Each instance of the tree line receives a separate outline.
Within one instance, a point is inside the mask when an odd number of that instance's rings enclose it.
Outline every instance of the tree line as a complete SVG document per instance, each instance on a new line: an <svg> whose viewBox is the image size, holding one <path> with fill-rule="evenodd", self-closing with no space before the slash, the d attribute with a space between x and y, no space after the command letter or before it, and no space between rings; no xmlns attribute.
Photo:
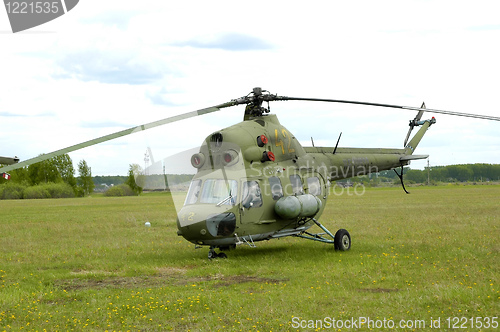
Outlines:
<svg viewBox="0 0 500 332"><path fill-rule="evenodd" d="M131 164L127 176L98 176L92 177L91 169L84 159L77 164L78 176L75 176L75 170L71 159L67 153L59 156L12 171L10 181L0 177L0 199L45 198L85 197L91 194L96 186L106 185L106 196L113 196L139 195L143 189L139 184L146 184L146 187L166 189L177 184L189 182L193 175L168 175L168 179L171 183L167 183L167 175L156 175L144 176L138 164ZM465 164L427 167L423 170L415 170L405 166L403 172L406 183L429 183L434 184L440 182L475 182L500 181L500 164L486 164ZM376 186L382 182L392 182L400 184L395 172L391 170L370 175L369 183ZM364 182L368 180L367 176L350 179L347 182Z"/></svg>
<svg viewBox="0 0 500 332"><path fill-rule="evenodd" d="M500 180L500 164L463 164L444 166L437 166L427 167L423 170L415 170L408 167L404 167L404 177L405 181L412 181L416 183L427 183L428 179L431 182L444 182L448 183L453 182L475 182L498 181ZM389 179L396 179L397 177L394 171L391 170L378 173L378 177L385 177Z"/></svg>
<svg viewBox="0 0 500 332"><path fill-rule="evenodd" d="M161 175L157 174L149 175L143 175L141 170L139 170L139 180L135 182L144 185L145 190L169 190L173 186L181 184L189 184L194 174L175 174ZM103 191L111 186L115 186L130 182L131 175L134 179L138 176L133 175L138 171L134 168L138 165L134 165L130 165L129 175L125 176L121 176L117 175L113 176L93 176L92 179L96 187L96 191Z"/></svg>
<svg viewBox="0 0 500 332"><path fill-rule="evenodd" d="M91 169L85 160L81 160L78 164L78 176L75 176L75 170L71 159L68 154L64 154L28 166L11 171L11 180L0 179L0 199L42 198L50 198L81 197L91 195L95 186L92 180Z"/></svg>
<svg viewBox="0 0 500 332"><path fill-rule="evenodd" d="M104 196L129 196L142 194L143 186L164 190L168 189L167 176L161 175L144 176L143 172L140 166L136 164L130 164L127 176L92 176L91 169L85 160L81 160L77 165L78 176L75 176L75 170L71 159L67 153L20 169L12 170L10 180L0 177L0 199L18 199L82 197L90 195L96 187L104 192ZM193 175L169 175L169 180L175 184L189 182Z"/></svg>

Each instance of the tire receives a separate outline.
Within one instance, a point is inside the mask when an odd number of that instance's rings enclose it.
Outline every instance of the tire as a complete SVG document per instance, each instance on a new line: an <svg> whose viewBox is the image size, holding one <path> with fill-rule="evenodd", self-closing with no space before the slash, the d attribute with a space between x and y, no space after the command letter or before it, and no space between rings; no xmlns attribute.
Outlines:
<svg viewBox="0 0 500 332"><path fill-rule="evenodd" d="M336 250L345 251L349 250L351 246L351 239L350 235L348 231L344 229L339 229L336 233L334 239L334 245Z"/></svg>
<svg viewBox="0 0 500 332"><path fill-rule="evenodd" d="M227 255L225 253L221 252L216 256L219 258L223 258L223 259L227 258Z"/></svg>
<svg viewBox="0 0 500 332"><path fill-rule="evenodd" d="M210 260L218 257L217 253L214 251L210 250L208 254L208 259L210 259Z"/></svg>

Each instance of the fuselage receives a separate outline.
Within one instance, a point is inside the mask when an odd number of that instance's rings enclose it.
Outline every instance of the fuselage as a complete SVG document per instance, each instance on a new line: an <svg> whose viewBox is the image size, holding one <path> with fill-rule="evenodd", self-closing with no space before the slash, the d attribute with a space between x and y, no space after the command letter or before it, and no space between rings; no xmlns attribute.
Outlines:
<svg viewBox="0 0 500 332"><path fill-rule="evenodd" d="M183 208L179 211L177 221L178 233L192 243L217 247L229 247L242 242L252 242L302 233L313 225L312 218L318 219L324 210L329 192L330 184L334 181L355 176L364 175L398 167L409 162L403 158L408 154L408 149L371 149L320 147L302 147L293 134L280 124L276 116L272 114L247 119L242 122L209 135L205 140L197 153L192 156L191 163L198 170L191 183Z"/></svg>

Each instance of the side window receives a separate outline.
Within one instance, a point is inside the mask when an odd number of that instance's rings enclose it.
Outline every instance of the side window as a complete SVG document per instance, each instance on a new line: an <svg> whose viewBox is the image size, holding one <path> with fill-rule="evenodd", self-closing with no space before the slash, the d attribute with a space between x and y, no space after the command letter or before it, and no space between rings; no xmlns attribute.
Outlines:
<svg viewBox="0 0 500 332"><path fill-rule="evenodd" d="M242 206L247 209L251 207L258 207L262 206L262 202L261 191L259 185L257 181L248 181L243 183L242 202Z"/></svg>
<svg viewBox="0 0 500 332"><path fill-rule="evenodd" d="M197 179L199 180L193 180L190 184L190 185L186 199L184 205L188 205L193 204L197 202L201 187L201 179Z"/></svg>
<svg viewBox="0 0 500 332"><path fill-rule="evenodd" d="M282 197L283 197L283 191L280 179L277 177L270 177L269 179L269 183L271 188L271 192L273 199L273 200L277 200Z"/></svg>
<svg viewBox="0 0 500 332"><path fill-rule="evenodd" d="M290 180L292 187L293 194L300 195L304 194L303 184L299 175L290 175Z"/></svg>
<svg viewBox="0 0 500 332"><path fill-rule="evenodd" d="M309 177L311 178L307 178L307 182L309 194L315 195L317 196L321 195L321 187L320 182L318 177Z"/></svg>

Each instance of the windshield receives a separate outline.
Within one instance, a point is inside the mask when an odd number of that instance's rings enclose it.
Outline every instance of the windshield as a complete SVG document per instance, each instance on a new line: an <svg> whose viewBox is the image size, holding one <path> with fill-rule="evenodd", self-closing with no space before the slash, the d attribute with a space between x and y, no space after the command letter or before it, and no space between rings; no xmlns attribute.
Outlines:
<svg viewBox="0 0 500 332"><path fill-rule="evenodd" d="M238 189L237 182L236 180L214 179L208 179L204 181L200 199L200 203L204 203L230 205L234 205L236 200Z"/></svg>
<svg viewBox="0 0 500 332"><path fill-rule="evenodd" d="M188 205L193 204L198 200L199 194L201 187L201 181L202 180L198 179L192 181L189 188L184 205Z"/></svg>

